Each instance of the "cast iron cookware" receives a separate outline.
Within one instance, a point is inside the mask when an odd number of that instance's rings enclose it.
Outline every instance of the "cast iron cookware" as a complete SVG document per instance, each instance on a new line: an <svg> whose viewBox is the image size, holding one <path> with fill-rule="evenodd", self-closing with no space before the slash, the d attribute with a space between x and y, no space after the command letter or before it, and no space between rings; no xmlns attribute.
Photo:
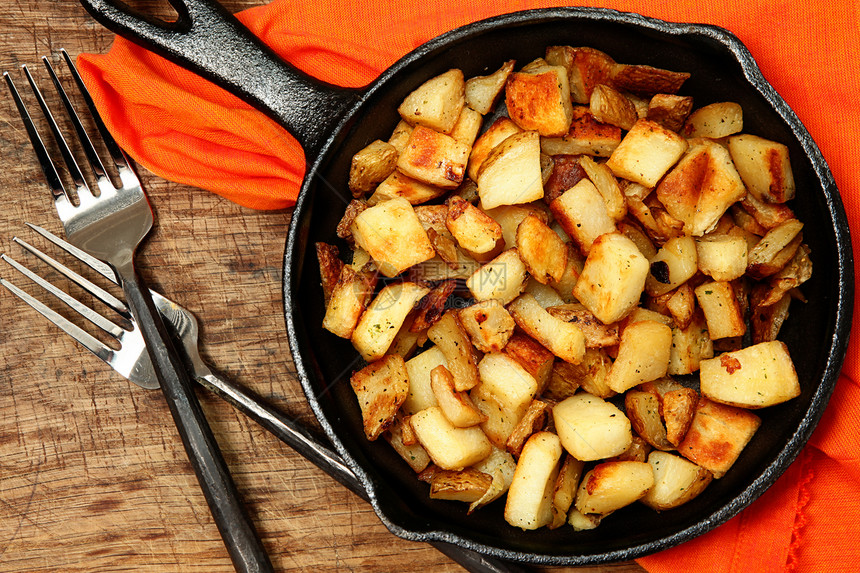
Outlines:
<svg viewBox="0 0 860 573"><path fill-rule="evenodd" d="M284 267L285 318L295 365L310 405L330 439L367 488L377 514L392 532L407 539L445 541L507 559L536 564L583 565L630 559L684 542L726 521L762 494L785 470L810 436L832 393L847 347L852 304L853 266L847 222L835 182L817 146L787 104L765 80L746 48L733 34L714 26L671 23L606 9L562 8L525 11L477 22L446 33L409 53L364 89L343 89L315 80L286 64L252 37L228 12L210 0L171 0L180 17L172 24L151 20L112 0L81 0L95 18L108 27L207 77L273 117L297 138L306 152L308 167L287 240ZM786 403L759 411L764 423L733 468L691 503L659 514L639 504L617 511L593 531L575 532L569 527L525 533L504 523L502 501L467 516L465 503L429 500L427 488L384 441L368 442L364 437L359 409L348 381L352 371L362 366L351 344L321 329L324 307L313 244L318 241L336 242L335 228L350 197L346 185L352 155L375 139L386 140L399 119L395 108L421 82L456 66L468 77L492 72L510 58L522 65L540 56L549 45L589 46L605 51L619 62L651 65L692 74L680 93L693 96L696 107L719 101L737 101L744 109L744 131L788 144L798 191L792 207L805 224L804 235L814 262L813 278L802 287L808 303L794 302L780 337L788 345L801 381L802 395Z"/></svg>

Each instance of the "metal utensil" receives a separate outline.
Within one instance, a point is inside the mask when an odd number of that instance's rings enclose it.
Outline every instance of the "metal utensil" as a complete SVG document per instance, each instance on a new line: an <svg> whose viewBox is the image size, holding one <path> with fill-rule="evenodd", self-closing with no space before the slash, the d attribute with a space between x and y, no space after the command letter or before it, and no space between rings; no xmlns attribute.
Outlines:
<svg viewBox="0 0 860 573"><path fill-rule="evenodd" d="M0 277L0 283L132 382L145 388L157 388L158 385L139 330L133 327L133 319L124 303L99 286L19 237L14 237L13 241L76 284L128 321L129 325L118 325L5 254L0 257L31 280L56 297L117 341L119 350L113 349L9 281ZM156 307L181 342L194 378L202 386L216 394L247 415L318 467L366 501L369 497L361 482L325 440L278 409L265 402L262 397L214 373L201 358L198 345L198 322L190 311L154 291L150 291ZM470 571L477 573L512 573L524 570L518 566L503 563L475 552L441 542L430 542L435 548ZM34 231L88 266L110 281L116 283L116 279L109 267L41 227L26 223Z"/></svg>
<svg viewBox="0 0 860 573"><path fill-rule="evenodd" d="M139 327L157 376L191 463L225 545L237 570L251 572L272 571L272 565L253 524L244 507L217 443L194 393L190 379L155 308L153 301L135 269L134 255L138 245L153 226L153 213L138 178L121 150L107 131L79 75L67 53L63 51L63 56L117 169L120 185L114 185L47 57L43 59L97 183L97 196L88 184L40 91L25 65L23 69L55 139L74 185L74 197L63 182L8 72L4 74L52 193L55 206L69 241L84 251L109 264L119 279L135 321Z"/></svg>

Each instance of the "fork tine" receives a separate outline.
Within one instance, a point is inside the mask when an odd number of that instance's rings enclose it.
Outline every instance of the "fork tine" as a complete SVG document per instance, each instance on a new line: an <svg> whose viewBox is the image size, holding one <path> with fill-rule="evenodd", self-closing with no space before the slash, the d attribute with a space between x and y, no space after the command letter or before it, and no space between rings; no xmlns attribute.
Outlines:
<svg viewBox="0 0 860 573"><path fill-rule="evenodd" d="M13 241L29 252L88 292L120 315L128 321L131 321L131 315L129 310L125 303L113 295L69 268L62 264L58 261L19 237L13 237Z"/></svg>
<svg viewBox="0 0 860 573"><path fill-rule="evenodd" d="M4 71L3 75L23 122L41 168L45 176L58 210L62 217L63 211L68 211L72 205L55 165L49 154L21 97L9 73Z"/></svg>
<svg viewBox="0 0 860 573"><path fill-rule="evenodd" d="M96 326L100 328L115 338L120 336L124 330L119 326L65 292L5 254L1 254L0 258L9 264L29 279L60 300Z"/></svg>
<svg viewBox="0 0 860 573"><path fill-rule="evenodd" d="M29 69L25 64L21 66L25 75L57 145L70 176L74 182L79 201L86 202L91 200L92 194L76 160L52 113L45 100Z"/></svg>
<svg viewBox="0 0 860 573"><path fill-rule="evenodd" d="M109 363L114 353L112 349L85 331L13 284L0 277L0 283L11 292L22 300L85 347L102 360Z"/></svg>
<svg viewBox="0 0 860 573"><path fill-rule="evenodd" d="M119 285L115 272L109 266L74 246L47 230L37 225L25 221L26 225L46 239L86 264L107 279Z"/></svg>

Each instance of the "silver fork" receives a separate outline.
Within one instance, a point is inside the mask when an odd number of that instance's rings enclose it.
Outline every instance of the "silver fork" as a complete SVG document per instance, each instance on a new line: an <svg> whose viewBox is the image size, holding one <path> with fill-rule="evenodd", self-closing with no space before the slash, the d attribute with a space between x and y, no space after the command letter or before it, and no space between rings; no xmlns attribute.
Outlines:
<svg viewBox="0 0 860 573"><path fill-rule="evenodd" d="M215 374L204 362L199 353L197 320L191 312L156 292L150 291L157 309L172 327L175 335L181 340L189 366L197 382L243 412L325 472L365 500L370 501L366 491L358 478L332 449L308 429L265 401L262 397ZM117 341L119 349L115 350L12 283L0 277L1 284L128 379L145 388L156 388L158 384L147 354L142 352L143 342L139 330L133 328L133 323L127 326L118 325L3 253L0 258L48 292L56 297ZM106 305L123 318L131 318L125 304L105 290L19 237L13 237L14 242ZM473 573L517 573L525 570L510 564L504 564L471 551L441 542L431 542L435 547ZM26 223L34 231L88 266L110 281L117 282L110 268L41 227Z"/></svg>
<svg viewBox="0 0 860 573"><path fill-rule="evenodd" d="M75 188L77 205L62 180L8 72L4 74L52 193L56 209L69 242L91 255L109 264L118 278L135 321L141 332L156 375L215 522L236 569L245 572L272 571L273 567L235 486L217 443L194 393L190 379L146 288L135 270L134 257L138 245L153 226L153 213L139 181L124 154L106 129L77 70L66 52L61 52L117 169L120 186L115 187L48 59L43 60L97 182L98 196L92 192L53 116L28 69L24 66L24 72L57 144Z"/></svg>

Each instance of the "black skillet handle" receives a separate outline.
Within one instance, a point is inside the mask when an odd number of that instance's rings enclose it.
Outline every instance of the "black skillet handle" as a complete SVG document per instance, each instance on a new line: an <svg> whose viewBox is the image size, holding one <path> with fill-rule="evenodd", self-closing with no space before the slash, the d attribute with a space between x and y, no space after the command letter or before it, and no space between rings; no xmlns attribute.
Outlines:
<svg viewBox="0 0 860 573"><path fill-rule="evenodd" d="M168 23L137 12L120 0L81 0L82 4L96 20L112 31L213 82L268 115L283 126L299 141L310 160L329 138L334 127L350 106L360 99L360 91L336 86L317 80L288 64L258 39L229 12L213 0L168 0L178 13L178 21Z"/></svg>

